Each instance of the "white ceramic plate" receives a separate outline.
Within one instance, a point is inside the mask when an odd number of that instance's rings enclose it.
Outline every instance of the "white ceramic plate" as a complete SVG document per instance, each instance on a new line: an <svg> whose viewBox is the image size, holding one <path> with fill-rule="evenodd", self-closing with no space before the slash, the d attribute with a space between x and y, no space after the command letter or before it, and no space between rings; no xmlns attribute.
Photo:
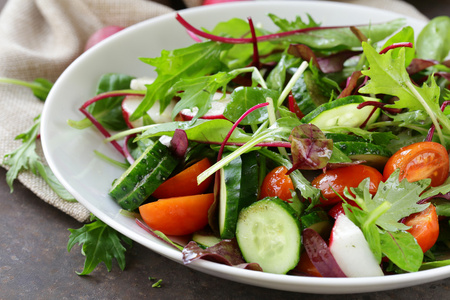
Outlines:
<svg viewBox="0 0 450 300"><path fill-rule="evenodd" d="M103 143L101 135L94 129L78 130L70 128L67 124L68 119L78 120L84 117L77 109L93 95L98 78L104 73L115 72L138 76L153 75L151 67L139 61L138 57L157 57L164 48L170 50L194 43L175 19L176 14L172 13L137 24L99 44L78 58L60 77L54 86L48 98L43 111L41 133L44 152L50 166L57 177L73 196L96 216L115 229L139 243L168 258L181 263L181 253L152 237L135 224L134 220L125 217L119 213L120 208L107 194L112 181L120 175L123 171L95 157L93 151L97 150L110 156L120 159L116 151L109 145ZM390 12L359 6L321 1L303 1L275 2L240 2L233 4L205 6L182 11L181 15L195 26L212 29L217 22L227 20L233 17L248 18L250 15L255 23L270 24L267 12L292 20L297 15L304 17L307 12L316 20L326 25L366 24L372 22L388 21L401 16ZM282 290L315 293L354 293L393 289L429 282L450 276L450 267L408 274L377 278L313 278L271 274L239 269L206 261L199 261L189 265L194 269L223 278L253 285ZM408 19L408 23L417 31L425 25L422 21Z"/></svg>

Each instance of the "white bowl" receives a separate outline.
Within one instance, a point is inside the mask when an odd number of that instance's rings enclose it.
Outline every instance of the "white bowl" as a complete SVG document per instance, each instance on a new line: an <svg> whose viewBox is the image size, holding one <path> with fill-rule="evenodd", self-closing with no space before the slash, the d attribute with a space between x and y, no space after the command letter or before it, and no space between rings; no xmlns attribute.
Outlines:
<svg viewBox="0 0 450 300"><path fill-rule="evenodd" d="M113 180L121 175L121 170L97 158L92 151L97 150L110 156L121 159L114 149L102 141L102 136L93 128L82 130L75 130L67 125L67 119L79 120L84 117L77 109L93 95L98 78L105 73L112 72L123 73L135 76L148 76L153 74L152 68L140 61L138 57L157 57L164 48L170 50L194 43L182 27L175 19L175 13L170 13L132 26L90 49L70 65L56 82L46 102L42 115L41 137L46 158L55 175L74 197L96 216L113 228L137 242L168 258L181 263L181 253L149 235L132 220L119 213L120 208L107 194ZM317 21L325 25L367 24L373 22L388 21L402 16L391 12L360 6L322 1L281 1L265 2L238 2L234 4L214 5L184 10L179 13L195 26L212 29L217 22L227 20L233 17L248 18L250 15L255 23L270 24L267 12L292 20L297 14L305 18L307 12ZM268 288L300 292L328 294L368 292L398 288L420 284L441 279L450 276L450 267L446 267L408 274L371 278L320 278L279 275L239 269L206 261L197 261L188 266L192 268L208 274L239 282ZM407 18L409 24L417 31L425 25L423 21Z"/></svg>

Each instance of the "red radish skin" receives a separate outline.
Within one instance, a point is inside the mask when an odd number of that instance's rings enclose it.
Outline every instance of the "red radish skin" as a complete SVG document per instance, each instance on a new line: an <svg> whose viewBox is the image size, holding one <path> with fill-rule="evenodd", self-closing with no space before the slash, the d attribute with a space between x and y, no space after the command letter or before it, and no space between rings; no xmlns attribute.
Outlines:
<svg viewBox="0 0 450 300"><path fill-rule="evenodd" d="M114 26L110 25L112 26L106 26L100 29L90 36L85 46L84 52L85 51L89 49L98 43L109 37L114 34L124 29L124 27L118 26Z"/></svg>
<svg viewBox="0 0 450 300"><path fill-rule="evenodd" d="M338 264L347 277L360 277L383 276L384 274L380 266L377 262L361 230L344 214L340 214L337 219L333 228L330 239L330 251Z"/></svg>

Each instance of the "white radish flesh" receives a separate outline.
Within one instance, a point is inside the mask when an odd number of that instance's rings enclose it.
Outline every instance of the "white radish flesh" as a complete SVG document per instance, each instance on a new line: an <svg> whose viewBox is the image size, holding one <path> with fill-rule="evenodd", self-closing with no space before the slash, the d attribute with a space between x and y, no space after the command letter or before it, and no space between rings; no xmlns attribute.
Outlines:
<svg viewBox="0 0 450 300"><path fill-rule="evenodd" d="M133 90L145 90L147 89L146 85L149 85L153 83L155 79L156 78L146 77L139 77L141 78L136 78L132 80L130 84L130 88Z"/></svg>
<svg viewBox="0 0 450 300"><path fill-rule="evenodd" d="M213 100L211 103L211 107L206 114L201 117L203 119L225 119L223 114L228 104L232 99L228 97L228 93L222 100L223 93L218 92L213 95ZM196 115L198 111L198 107L194 107L191 109L185 109L181 110L180 114L184 120L190 120Z"/></svg>
<svg viewBox="0 0 450 300"><path fill-rule="evenodd" d="M126 96L122 103L122 110L124 118L127 123L131 128L135 128L143 126L143 120L142 118L132 121L129 120L129 118L133 112L134 112L141 102L144 96ZM174 107L176 103L173 99L167 108L166 108L162 114L160 114L160 104L157 100L152 107L146 112L155 123L164 123L172 121L171 114Z"/></svg>
<svg viewBox="0 0 450 300"><path fill-rule="evenodd" d="M340 214L337 218L330 237L330 250L336 261L347 277L359 277L382 276L384 275L380 266L377 262L361 230L344 214Z"/></svg>

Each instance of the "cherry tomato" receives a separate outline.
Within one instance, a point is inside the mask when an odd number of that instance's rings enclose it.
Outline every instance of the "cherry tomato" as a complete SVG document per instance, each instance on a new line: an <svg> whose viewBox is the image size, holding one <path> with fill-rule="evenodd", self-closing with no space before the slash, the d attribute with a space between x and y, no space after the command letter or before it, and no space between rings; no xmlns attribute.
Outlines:
<svg viewBox="0 0 450 300"><path fill-rule="evenodd" d="M162 232L167 235L172 235L177 236L190 234L205 227L208 223L208 211L214 200L214 193L209 193L210 194L192 195L188 196L163 199L145 204L139 207L139 211L144 222L151 228Z"/></svg>
<svg viewBox="0 0 450 300"><path fill-rule="evenodd" d="M313 186L321 190L322 194L325 199L321 199L321 203L324 205L328 205L335 204L341 201L341 199L337 194L343 197L345 187L356 187L366 178L370 177L370 183L369 190L372 195L376 193L379 185L383 178L383 175L376 169L372 167L364 165L352 165L350 166L329 170L316 177L312 182Z"/></svg>
<svg viewBox="0 0 450 300"><path fill-rule="evenodd" d="M449 174L449 156L445 147L438 143L432 142L418 142L402 148L391 157L386 164L383 173L384 179L387 179L396 169L400 169L399 180L407 179L410 182L412 182L427 178L431 178L431 186L438 186L445 182Z"/></svg>
<svg viewBox="0 0 450 300"><path fill-rule="evenodd" d="M284 166L279 166L274 169L267 174L263 181L261 188L260 198L271 197L277 197L285 201L286 201L292 198L291 194L291 190L295 190L293 184L289 176L285 174L289 171Z"/></svg>
<svg viewBox="0 0 450 300"><path fill-rule="evenodd" d="M328 215L332 217L333 219L337 219L337 218L340 214L345 213L345 211L343 207L343 202L340 202L336 204L328 211ZM354 201L350 200L346 200L349 205L353 206L360 208L359 207Z"/></svg>
<svg viewBox="0 0 450 300"><path fill-rule="evenodd" d="M413 226L407 231L413 235L422 249L424 253L430 249L434 245L438 238L439 234L439 223L437 213L434 205L430 204L428 208L421 212L414 214L410 216L405 219L404 224L408 226Z"/></svg>
<svg viewBox="0 0 450 300"><path fill-rule="evenodd" d="M200 184L197 184L197 178L200 174L211 166L211 164L208 158L204 158L172 177L165 181L153 192L152 196L158 199L177 197L192 195L202 194L206 192L212 181L213 176L208 177L207 179Z"/></svg>

